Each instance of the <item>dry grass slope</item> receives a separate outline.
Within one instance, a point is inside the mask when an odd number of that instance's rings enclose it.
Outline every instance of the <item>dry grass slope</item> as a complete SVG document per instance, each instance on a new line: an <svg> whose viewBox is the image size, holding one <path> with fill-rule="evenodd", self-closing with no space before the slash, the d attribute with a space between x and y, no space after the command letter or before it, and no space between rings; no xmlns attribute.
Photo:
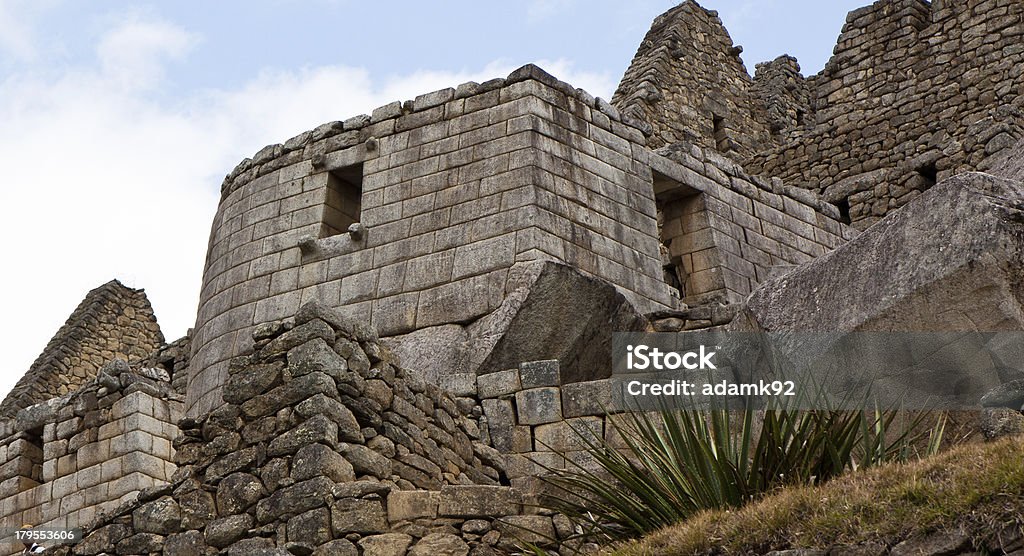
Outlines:
<svg viewBox="0 0 1024 556"><path fill-rule="evenodd" d="M934 531L959 529L968 533L979 547L1006 526L1024 527L1024 440L1006 439L994 443L965 445L925 460L912 463L888 465L842 477L821 486L787 488L739 510L706 512L678 525L664 529L639 540L610 549L608 553L622 556L716 554L762 554L769 551L792 548L823 548L877 542L891 546L903 539Z"/></svg>

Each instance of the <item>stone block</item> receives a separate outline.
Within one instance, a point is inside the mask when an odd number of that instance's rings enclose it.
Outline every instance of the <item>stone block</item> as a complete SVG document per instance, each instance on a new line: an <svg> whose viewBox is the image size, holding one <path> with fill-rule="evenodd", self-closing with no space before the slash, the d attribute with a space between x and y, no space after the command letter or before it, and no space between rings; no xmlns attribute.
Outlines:
<svg viewBox="0 0 1024 556"><path fill-rule="evenodd" d="M604 420L600 417L577 417L558 422L537 426L534 431L536 451L551 451L562 452L587 450L591 444L599 444L603 435L603 428Z"/></svg>
<svg viewBox="0 0 1024 556"><path fill-rule="evenodd" d="M338 440L338 426L325 415L317 415L308 419L293 429L279 436L270 442L266 453L271 456L279 456L293 453L305 446L316 443L321 443L332 447L337 445Z"/></svg>
<svg viewBox="0 0 1024 556"><path fill-rule="evenodd" d="M437 556L441 555L460 556L467 556L469 553L469 546L459 537L453 534L447 533L431 533L419 540L413 548L409 550L408 556Z"/></svg>
<svg viewBox="0 0 1024 556"><path fill-rule="evenodd" d="M287 536L290 541L303 543L308 545L315 546L331 541L331 517L329 509L325 507L313 509L292 518L287 522Z"/></svg>
<svg viewBox="0 0 1024 556"><path fill-rule="evenodd" d="M337 536L344 536L350 533L358 533L362 534L381 533L388 530L388 522L384 508L380 500L364 499L342 499L334 503L331 507L331 523L333 533Z"/></svg>
<svg viewBox="0 0 1024 556"><path fill-rule="evenodd" d="M452 278L457 279L511 266L515 261L516 247L515 234L511 233L463 246L458 248L455 253L454 265L452 271Z"/></svg>
<svg viewBox="0 0 1024 556"><path fill-rule="evenodd" d="M339 454L329 447L322 444L311 444L301 448L296 452L292 462L291 478L297 481L301 481L319 476L325 476L336 482L345 482L355 480L355 475L353 466Z"/></svg>
<svg viewBox="0 0 1024 556"><path fill-rule="evenodd" d="M458 397L477 396L477 376L473 373L453 373L455 374L444 375L440 377L440 387L453 396Z"/></svg>
<svg viewBox="0 0 1024 556"><path fill-rule="evenodd" d="M483 375L477 376L477 394L480 399L497 398L511 395L522 389L519 373L518 369L508 369L510 370L500 371Z"/></svg>
<svg viewBox="0 0 1024 556"><path fill-rule="evenodd" d="M80 469L100 464L115 455L128 453L132 451L149 451L152 445L151 436L143 432L138 431L128 433L110 440L89 443L83 446L76 452L77 466Z"/></svg>
<svg viewBox="0 0 1024 556"><path fill-rule="evenodd" d="M340 448L340 452L352 465L357 475L370 475L382 479L386 479L390 477L392 470L392 464L391 460L371 449L361 444L342 444Z"/></svg>
<svg viewBox="0 0 1024 556"><path fill-rule="evenodd" d="M246 533L254 526L255 522L253 518L250 514L238 514L211 521L205 528L205 540L207 544L217 548L224 548L245 537Z"/></svg>
<svg viewBox="0 0 1024 556"><path fill-rule="evenodd" d="M383 534L368 536L361 539L357 542L365 555L380 556L405 556L407 551L413 540L412 536L402 533L387 533ZM356 552L354 550L351 555L355 556Z"/></svg>
<svg viewBox="0 0 1024 556"><path fill-rule="evenodd" d="M521 383L523 389L527 389L540 387L559 386L560 382L560 370L558 360L544 360L540 361L522 362L519 366L519 375Z"/></svg>
<svg viewBox="0 0 1024 556"><path fill-rule="evenodd" d="M132 523L135 531L139 532L166 535L179 532L182 518L180 508L177 502L169 496L165 496L144 504L132 512Z"/></svg>
<svg viewBox="0 0 1024 556"><path fill-rule="evenodd" d="M501 452L510 453L513 449L512 427L516 425L516 417L511 400L486 399L482 403L483 410L488 424L492 446Z"/></svg>
<svg viewBox="0 0 1024 556"><path fill-rule="evenodd" d="M128 415L136 413L141 413L147 415L151 415L155 412L153 408L154 398L150 395L142 391L129 394L120 399L111 406L111 420L119 419Z"/></svg>
<svg viewBox="0 0 1024 556"><path fill-rule="evenodd" d="M318 394L299 403L295 408L297 413L307 418L311 418L317 415L325 415L338 426L338 437L341 441L350 442L363 442L364 439L357 421L351 410L339 401L322 394Z"/></svg>
<svg viewBox="0 0 1024 556"><path fill-rule="evenodd" d="M387 497L388 520L393 524L403 521L409 521L424 518L434 519L438 516L439 492L426 490L409 491L393 490Z"/></svg>
<svg viewBox="0 0 1024 556"><path fill-rule="evenodd" d="M319 507L327 505L333 498L333 481L325 477L318 477L279 489L269 496L259 501L256 505L256 516L259 523L263 524L268 523L283 516L294 515Z"/></svg>
<svg viewBox="0 0 1024 556"><path fill-rule="evenodd" d="M495 521L493 527L501 533L499 548L513 549L521 542L527 542L539 545L545 545L551 542L550 539L557 538L551 517L545 516L506 516Z"/></svg>
<svg viewBox="0 0 1024 556"><path fill-rule="evenodd" d="M492 517L509 515L518 513L520 501L518 496L511 488L502 486L467 485L443 486L440 492L438 513L442 517Z"/></svg>
<svg viewBox="0 0 1024 556"><path fill-rule="evenodd" d="M529 425L535 425L555 422L562 420L561 392L559 388L555 387L544 387L519 391L515 395L518 423Z"/></svg>
<svg viewBox="0 0 1024 556"><path fill-rule="evenodd" d="M572 383L561 386L563 416L567 418L585 416L604 415L606 411L611 405L611 400L612 385L610 379Z"/></svg>

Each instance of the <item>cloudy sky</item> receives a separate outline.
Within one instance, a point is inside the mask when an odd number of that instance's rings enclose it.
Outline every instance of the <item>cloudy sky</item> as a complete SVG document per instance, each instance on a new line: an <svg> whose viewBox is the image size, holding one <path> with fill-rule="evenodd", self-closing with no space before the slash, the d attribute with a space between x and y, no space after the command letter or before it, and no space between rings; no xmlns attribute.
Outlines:
<svg viewBox="0 0 1024 556"><path fill-rule="evenodd" d="M607 1L578 0L386 2L348 0L150 1L0 0L0 233L6 242L0 281L0 394L9 391L88 290L114 278L147 291L168 341L180 337L193 325L208 234L222 178L235 164L267 144L280 142L326 121L345 119L389 102L465 82L504 76L525 63L536 62L559 78L608 99L653 19L675 3L655 0ZM798 57L806 75L819 71L829 57L847 12L869 0L704 0L702 6L719 10L751 73L755 64L786 52Z"/></svg>

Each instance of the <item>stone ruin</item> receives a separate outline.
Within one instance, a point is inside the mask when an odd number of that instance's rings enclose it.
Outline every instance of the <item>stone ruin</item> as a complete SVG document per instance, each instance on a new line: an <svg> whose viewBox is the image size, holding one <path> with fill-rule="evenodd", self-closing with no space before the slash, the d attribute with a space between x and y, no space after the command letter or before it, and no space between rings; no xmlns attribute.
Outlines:
<svg viewBox="0 0 1024 556"><path fill-rule="evenodd" d="M610 104L528 65L502 79L459 85L316 128L256 153L227 174L212 229L195 328L183 339L166 345L143 293L111 282L90 293L0 407L0 517L4 526L80 527L87 532L84 542L50 551L74 554L218 554L485 555L514 553L523 542L574 550L572 523L537 506L546 469L591 464L580 433L616 441L609 425L611 333L615 331L766 330L1020 330L1024 321L1020 267L1024 246L1024 160L1020 109L1024 101L1024 6L1015 0L964 1L882 0L849 14L832 59L820 74L805 78L791 56L758 65L752 79L716 13L688 1L656 18Z"/></svg>

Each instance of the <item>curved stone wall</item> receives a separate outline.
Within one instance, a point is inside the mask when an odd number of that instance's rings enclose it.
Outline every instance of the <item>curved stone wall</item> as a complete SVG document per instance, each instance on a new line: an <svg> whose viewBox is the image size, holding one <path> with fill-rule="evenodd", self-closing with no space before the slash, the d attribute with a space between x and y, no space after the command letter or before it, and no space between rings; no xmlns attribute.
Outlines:
<svg viewBox="0 0 1024 556"><path fill-rule="evenodd" d="M531 65L501 79L428 93L406 103L392 103L363 116L324 125L279 145L268 146L234 170L224 181L221 201L213 223L195 331L187 405L191 415L219 406L229 358L250 348L252 326L292 315L301 303L314 299L371 323L385 337L439 325L468 323L496 309L503 299L513 265L539 259L560 261L614 284L642 312L676 305L663 278L656 207L644 136L606 103L555 79Z"/></svg>

